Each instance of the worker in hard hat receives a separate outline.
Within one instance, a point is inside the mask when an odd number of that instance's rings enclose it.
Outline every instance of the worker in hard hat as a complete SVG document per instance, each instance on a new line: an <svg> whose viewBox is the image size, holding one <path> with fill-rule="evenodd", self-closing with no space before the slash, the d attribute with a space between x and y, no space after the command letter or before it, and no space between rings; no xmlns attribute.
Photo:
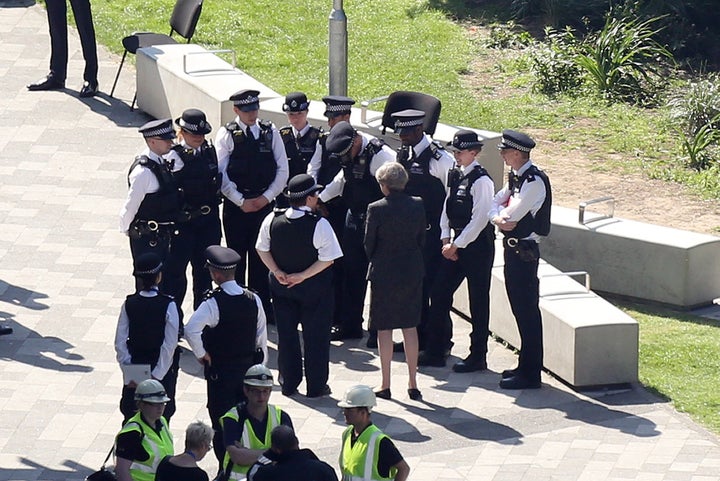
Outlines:
<svg viewBox="0 0 720 481"><path fill-rule="evenodd" d="M343 432L341 452L339 459L340 467L343 479L358 479L380 481L388 480L405 481L408 477L410 470L409 466L395 446L391 439L372 423L371 416L371 410L376 404L375 394L370 387L363 385L356 385L347 390L338 405L342 408L345 420L349 427ZM367 463L369 455L373 457L372 462Z"/></svg>
<svg viewBox="0 0 720 481"><path fill-rule="evenodd" d="M170 401L163 386L158 380L148 379L141 382L136 388L134 398L137 403L138 411L125 424L116 439L115 450L116 460L115 471L118 481L154 481L156 470L160 462L165 456L173 455L173 439L168 427L167 421L163 416L166 403Z"/></svg>
<svg viewBox="0 0 720 481"><path fill-rule="evenodd" d="M238 481L245 479L249 469L271 446L271 433L274 427L280 425L293 426L289 415L276 406L269 404L269 400L273 385L273 375L269 368L262 364L257 364L250 367L246 372L244 378L244 391L247 401L232 408L220 418L226 452L223 464L223 470L226 475L225 479Z"/></svg>

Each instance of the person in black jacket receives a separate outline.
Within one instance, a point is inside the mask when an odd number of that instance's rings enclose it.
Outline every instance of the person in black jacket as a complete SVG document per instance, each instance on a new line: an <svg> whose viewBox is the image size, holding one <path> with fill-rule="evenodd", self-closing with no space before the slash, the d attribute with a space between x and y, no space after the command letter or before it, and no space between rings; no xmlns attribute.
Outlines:
<svg viewBox="0 0 720 481"><path fill-rule="evenodd" d="M122 307L115 336L115 348L119 365L136 364L147 364L151 366L151 374L154 379L159 379L170 399L163 414L169 422L175 410L175 395L179 361L178 339L179 323L178 309L172 298L159 292L158 285L161 279L162 262L157 254L150 252L138 257L134 264L134 275L141 286L136 293L128 296ZM134 398L137 383L145 379L133 380L123 387L120 405L120 409L124 417L124 424L138 410Z"/></svg>
<svg viewBox="0 0 720 481"><path fill-rule="evenodd" d="M292 428L281 424L273 429L271 435L271 449L267 452L262 461L258 461L250 470L248 474L248 481L302 481L306 480L319 481L337 481L337 476L333 468L328 464L322 461L309 449L300 449L298 440Z"/></svg>

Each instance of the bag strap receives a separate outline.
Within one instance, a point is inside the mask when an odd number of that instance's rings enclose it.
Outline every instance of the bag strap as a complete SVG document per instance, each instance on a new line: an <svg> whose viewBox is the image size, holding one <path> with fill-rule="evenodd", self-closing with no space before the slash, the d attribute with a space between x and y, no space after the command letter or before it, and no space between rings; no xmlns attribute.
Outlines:
<svg viewBox="0 0 720 481"><path fill-rule="evenodd" d="M104 469L105 467L105 466L113 453L115 447L114 444L111 448L102 464L101 469Z"/></svg>

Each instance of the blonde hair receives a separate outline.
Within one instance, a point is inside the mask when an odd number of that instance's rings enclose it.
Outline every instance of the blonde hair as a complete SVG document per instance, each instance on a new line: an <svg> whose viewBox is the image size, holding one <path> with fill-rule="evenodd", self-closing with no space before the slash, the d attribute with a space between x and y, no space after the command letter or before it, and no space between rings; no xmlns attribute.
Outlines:
<svg viewBox="0 0 720 481"><path fill-rule="evenodd" d="M185 449L187 450L203 448L211 443L214 435L214 431L212 427L198 420L188 425L185 438Z"/></svg>
<svg viewBox="0 0 720 481"><path fill-rule="evenodd" d="M399 192L403 191L408 181L408 175L406 170L399 162L388 162L379 167L376 172L375 177L379 184L384 185L390 192Z"/></svg>

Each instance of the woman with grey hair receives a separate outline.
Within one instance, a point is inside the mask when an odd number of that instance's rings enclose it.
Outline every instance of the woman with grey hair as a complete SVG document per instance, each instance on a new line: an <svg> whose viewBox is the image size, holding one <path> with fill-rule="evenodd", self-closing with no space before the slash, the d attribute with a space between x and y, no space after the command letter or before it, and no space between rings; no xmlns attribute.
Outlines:
<svg viewBox="0 0 720 481"><path fill-rule="evenodd" d="M418 345L417 326L420 322L422 298L422 286L424 274L423 251L426 227L425 212L421 198L410 196L403 191L408 181L408 175L404 167L396 162L389 162L378 168L375 176L385 197L368 205L364 245L369 260L368 279L371 285L370 306L370 328L378 330L378 345L381 363L382 382L380 390L376 392L376 396L385 399L391 399L390 382L390 366L393 352L392 329L402 329L406 359L409 374L408 395L413 401L422 399L416 380Z"/></svg>
<svg viewBox="0 0 720 481"><path fill-rule="evenodd" d="M187 426L185 440L185 449L183 453L179 455L165 457L158 467L155 478L156 481L209 481L207 473L198 466L197 462L204 458L207 453L212 449L212 441L214 433L212 427L200 421L196 421Z"/></svg>

